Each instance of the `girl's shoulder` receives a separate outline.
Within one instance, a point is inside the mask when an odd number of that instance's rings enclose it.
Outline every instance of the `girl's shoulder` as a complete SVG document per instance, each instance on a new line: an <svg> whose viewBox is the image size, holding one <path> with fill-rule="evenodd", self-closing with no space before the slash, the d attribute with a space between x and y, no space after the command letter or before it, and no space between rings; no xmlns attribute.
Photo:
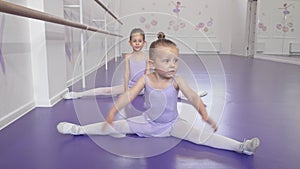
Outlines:
<svg viewBox="0 0 300 169"><path fill-rule="evenodd" d="M153 73L148 73L150 74L144 74L143 77L148 79L152 79L153 77Z"/></svg>
<svg viewBox="0 0 300 169"><path fill-rule="evenodd" d="M144 85L147 83L145 82L149 80L147 79L146 75L143 75L140 77L139 78L136 83L136 84L140 84Z"/></svg>
<svg viewBox="0 0 300 169"><path fill-rule="evenodd" d="M178 75L177 75L173 78L174 80L174 86L177 90L179 88L180 84L182 84L184 82L184 78L182 76Z"/></svg>
<svg viewBox="0 0 300 169"><path fill-rule="evenodd" d="M129 59L132 55L132 53L126 53L124 57L125 59Z"/></svg>
<svg viewBox="0 0 300 169"><path fill-rule="evenodd" d="M137 56L136 53L132 52L130 53L126 53L124 57L124 58L128 58L132 57ZM144 54L143 52L142 54Z"/></svg>
<svg viewBox="0 0 300 169"><path fill-rule="evenodd" d="M147 61L148 59L148 55L144 52L140 52L136 53L135 52L131 53L127 54L126 53L125 58L127 57L127 59L132 59L130 60L138 62L143 61Z"/></svg>
<svg viewBox="0 0 300 169"><path fill-rule="evenodd" d="M142 77L149 83L156 83L155 80L155 76L153 72L152 73L146 74L145 73Z"/></svg>
<svg viewBox="0 0 300 169"><path fill-rule="evenodd" d="M175 75L174 78L173 78L176 83L179 83L185 79L183 77L179 75Z"/></svg>

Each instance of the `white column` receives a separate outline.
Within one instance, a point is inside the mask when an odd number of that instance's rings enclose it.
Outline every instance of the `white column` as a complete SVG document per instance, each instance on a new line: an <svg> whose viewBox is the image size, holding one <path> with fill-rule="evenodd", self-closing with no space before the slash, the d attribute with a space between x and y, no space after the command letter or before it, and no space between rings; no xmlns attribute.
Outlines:
<svg viewBox="0 0 300 169"><path fill-rule="evenodd" d="M29 23L30 36L31 46L31 56L32 66L33 80L34 96L36 104L37 105L50 105L49 86L48 76L47 53L46 43L45 24L46 23L34 20L30 20ZM43 1L38 1L30 0L29 4L29 8L33 8L38 10L40 11L44 11L44 5Z"/></svg>

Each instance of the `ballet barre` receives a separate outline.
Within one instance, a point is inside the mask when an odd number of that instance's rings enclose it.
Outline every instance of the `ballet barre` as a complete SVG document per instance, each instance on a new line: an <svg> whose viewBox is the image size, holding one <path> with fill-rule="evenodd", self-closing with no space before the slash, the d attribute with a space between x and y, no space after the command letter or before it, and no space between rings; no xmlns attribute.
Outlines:
<svg viewBox="0 0 300 169"><path fill-rule="evenodd" d="M109 10L101 1L97 0L94 1L98 4L107 12L116 20L122 25L124 24Z"/></svg>
<svg viewBox="0 0 300 169"><path fill-rule="evenodd" d="M59 17L43 12L25 7L1 0L0 3L0 12L6 13L19 16L35 19L43 21L45 21L58 24L72 27L80 29L87 30L91 31L119 37L124 37L121 35L110 32L98 29L99 28L92 27L84 24L80 24L75 22L69 21Z"/></svg>

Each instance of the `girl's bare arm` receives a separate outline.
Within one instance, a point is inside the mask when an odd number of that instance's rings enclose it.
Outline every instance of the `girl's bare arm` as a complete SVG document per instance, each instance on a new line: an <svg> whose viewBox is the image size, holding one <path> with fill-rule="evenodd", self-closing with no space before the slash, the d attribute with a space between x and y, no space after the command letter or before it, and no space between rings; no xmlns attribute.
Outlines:
<svg viewBox="0 0 300 169"><path fill-rule="evenodd" d="M125 93L121 94L113 106L110 110L107 117L106 118L107 123L112 124L113 121L116 113L130 103L143 89L145 85L145 81L143 77L141 77L136 83L133 87L126 91Z"/></svg>
<svg viewBox="0 0 300 169"><path fill-rule="evenodd" d="M128 89L129 82L130 70L129 60L130 56L129 54L126 54L125 57L124 73L124 91L127 91Z"/></svg>
<svg viewBox="0 0 300 169"><path fill-rule="evenodd" d="M191 89L185 80L181 77L176 77L175 80L179 88L179 90L181 90L184 95L191 103L196 109L202 117L203 120L212 126L212 127L216 132L217 128L216 123L210 118L209 117L206 110L205 106L201 98L197 94L196 92Z"/></svg>

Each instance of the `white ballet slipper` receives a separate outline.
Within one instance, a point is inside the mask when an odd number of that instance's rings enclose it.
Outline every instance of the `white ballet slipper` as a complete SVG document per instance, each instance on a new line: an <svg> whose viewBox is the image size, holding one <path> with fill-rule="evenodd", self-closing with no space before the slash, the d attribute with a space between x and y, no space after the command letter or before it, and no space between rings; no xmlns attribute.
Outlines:
<svg viewBox="0 0 300 169"><path fill-rule="evenodd" d="M82 134L80 132L80 126L78 125L66 122L61 122L57 125L57 129L59 133L64 134L78 135Z"/></svg>
<svg viewBox="0 0 300 169"><path fill-rule="evenodd" d="M122 138L126 137L126 134L118 133L113 133L115 134L111 134L109 135L115 138Z"/></svg>
<svg viewBox="0 0 300 169"><path fill-rule="evenodd" d="M254 153L260 145L260 141L259 138L255 137L255 138L250 139L252 140L246 140L242 143L240 147L240 151L238 152L248 155L253 155Z"/></svg>
<svg viewBox="0 0 300 169"><path fill-rule="evenodd" d="M67 93L62 97L67 100L70 99L74 99L81 98L77 96L76 92L69 92Z"/></svg>
<svg viewBox="0 0 300 169"><path fill-rule="evenodd" d="M197 94L201 97L203 97L207 95L209 93L206 91L198 91Z"/></svg>

